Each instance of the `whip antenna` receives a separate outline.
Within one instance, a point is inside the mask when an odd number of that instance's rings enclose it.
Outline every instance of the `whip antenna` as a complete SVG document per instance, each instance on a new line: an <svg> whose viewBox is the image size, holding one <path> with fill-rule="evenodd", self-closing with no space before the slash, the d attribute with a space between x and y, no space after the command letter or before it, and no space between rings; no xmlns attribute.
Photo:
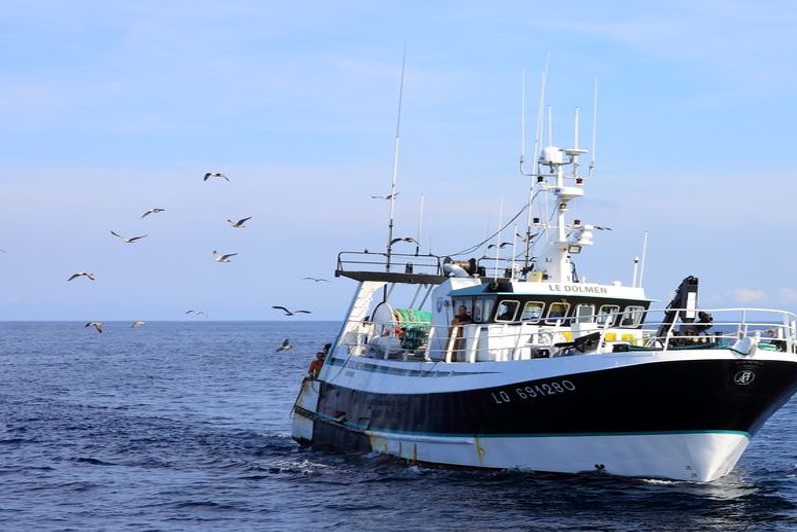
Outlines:
<svg viewBox="0 0 797 532"><path fill-rule="evenodd" d="M539 166L542 134L543 126L543 114L550 54L548 54L541 77L540 96L538 105L533 156L534 162L532 177L537 178L540 174ZM525 243L524 269L528 271L531 261L531 236L533 216L532 207L534 180L533 178L529 186L529 196L527 202L527 217Z"/></svg>
<svg viewBox="0 0 797 532"><path fill-rule="evenodd" d="M521 109L520 132L520 158L519 162L521 175L526 175L523 167L525 159L525 71L522 71L521 82Z"/></svg>
<svg viewBox="0 0 797 532"><path fill-rule="evenodd" d="M387 253L386 270L390 271L393 240L394 217L396 194L396 185L399 153L400 141L400 126L405 68L406 56L406 44L403 53L397 116L394 151L393 168L391 180L389 217L387 247Z"/></svg>
<svg viewBox="0 0 797 532"><path fill-rule="evenodd" d="M423 234L423 226L424 204L424 195L423 193L420 195L419 210L418 229L416 251L417 255L417 249L420 248L420 243L422 242Z"/></svg>
<svg viewBox="0 0 797 532"><path fill-rule="evenodd" d="M595 165L596 151L597 123L598 99L598 80L596 76L594 91L593 114L593 122L591 158L588 175L591 179Z"/></svg>

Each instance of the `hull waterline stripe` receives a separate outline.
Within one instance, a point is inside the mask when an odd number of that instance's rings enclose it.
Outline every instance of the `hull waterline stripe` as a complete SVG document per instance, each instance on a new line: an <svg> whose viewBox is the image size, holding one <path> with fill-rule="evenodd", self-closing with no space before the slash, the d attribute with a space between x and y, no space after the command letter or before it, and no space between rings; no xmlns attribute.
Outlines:
<svg viewBox="0 0 797 532"><path fill-rule="evenodd" d="M451 433L434 433L374 430L357 424L309 411L300 407L296 407L296 412L310 419L327 423L355 433L386 438L437 441L442 440L461 439L463 443L470 443L473 439L484 438L542 438L585 437L644 436L678 435L689 434L725 434L742 436L748 439L752 438L751 434L745 431L725 430L721 429L710 430L638 431L616 432L554 433L507 433L493 434L485 433L473 434Z"/></svg>

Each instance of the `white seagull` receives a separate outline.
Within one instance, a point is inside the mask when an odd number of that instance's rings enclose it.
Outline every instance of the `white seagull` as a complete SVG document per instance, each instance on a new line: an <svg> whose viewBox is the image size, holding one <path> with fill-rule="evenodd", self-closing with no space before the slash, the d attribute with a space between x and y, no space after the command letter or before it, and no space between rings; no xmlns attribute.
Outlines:
<svg viewBox="0 0 797 532"><path fill-rule="evenodd" d="M142 219L150 214L154 214L162 212L166 211L164 210L166 209L158 208L152 208L147 211L143 214L141 216Z"/></svg>
<svg viewBox="0 0 797 532"><path fill-rule="evenodd" d="M205 315L205 312L203 311L197 311L192 309L185 311L185 314Z"/></svg>
<svg viewBox="0 0 797 532"><path fill-rule="evenodd" d="M229 177L224 174L217 172L209 172L204 175L203 181L207 181L210 178L221 178L227 180L225 181L230 181Z"/></svg>
<svg viewBox="0 0 797 532"><path fill-rule="evenodd" d="M230 262L230 257L237 255L237 253L221 254L219 253L215 250L213 250L212 255L214 260L218 262Z"/></svg>
<svg viewBox="0 0 797 532"><path fill-rule="evenodd" d="M103 331L103 326L102 322L97 322L93 321L85 324L84 327L93 327L98 333L102 333Z"/></svg>
<svg viewBox="0 0 797 532"><path fill-rule="evenodd" d="M316 282L329 282L329 280L324 278L308 277L304 277L303 280L310 280Z"/></svg>
<svg viewBox="0 0 797 532"><path fill-rule="evenodd" d="M286 338L283 342L276 350L276 352L286 351L291 349L294 347L290 340Z"/></svg>
<svg viewBox="0 0 797 532"><path fill-rule="evenodd" d="M143 326L146 322L142 320L136 320L132 322L131 327L133 328L137 328Z"/></svg>
<svg viewBox="0 0 797 532"><path fill-rule="evenodd" d="M244 225L248 220L252 218L251 216L249 217L243 218L236 221L230 220L232 219L227 219L227 221L233 226L231 227L240 228L245 227Z"/></svg>
<svg viewBox="0 0 797 532"><path fill-rule="evenodd" d="M81 276L86 277L91 280L95 280L95 275L92 273L84 271L79 272L75 273L68 278L67 281L70 281Z"/></svg>
<svg viewBox="0 0 797 532"><path fill-rule="evenodd" d="M146 234L137 236L130 237L126 237L119 234L111 230L111 234L117 237L126 243L132 243L147 236Z"/></svg>

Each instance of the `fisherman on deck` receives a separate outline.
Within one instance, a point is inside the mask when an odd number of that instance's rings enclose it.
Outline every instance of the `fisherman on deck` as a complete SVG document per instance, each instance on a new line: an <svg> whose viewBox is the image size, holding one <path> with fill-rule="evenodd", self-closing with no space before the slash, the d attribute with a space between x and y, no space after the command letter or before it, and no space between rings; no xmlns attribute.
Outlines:
<svg viewBox="0 0 797 532"><path fill-rule="evenodd" d="M314 379L318 378L324 362L325 358L325 354L322 350L316 353L316 357L311 363L308 370L308 374L310 378Z"/></svg>
<svg viewBox="0 0 797 532"><path fill-rule="evenodd" d="M456 329L456 339L454 340L451 361L453 362L457 362L457 354L460 350L460 345L462 342L462 329L460 326L474 323L470 313L465 305L459 305L457 313L452 320L451 324L452 326L451 333Z"/></svg>

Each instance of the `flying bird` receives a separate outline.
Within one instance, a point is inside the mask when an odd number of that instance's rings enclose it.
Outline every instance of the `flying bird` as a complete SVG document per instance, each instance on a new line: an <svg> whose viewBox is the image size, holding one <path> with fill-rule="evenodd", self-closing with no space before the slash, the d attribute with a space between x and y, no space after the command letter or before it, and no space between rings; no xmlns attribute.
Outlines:
<svg viewBox="0 0 797 532"><path fill-rule="evenodd" d="M137 236L130 237L126 237L119 234L111 230L111 234L121 239L123 242L128 243L132 243L147 236L146 234Z"/></svg>
<svg viewBox="0 0 797 532"><path fill-rule="evenodd" d="M141 219L149 215L150 214L154 214L162 212L166 211L164 210L166 209L158 208L152 208L147 211L141 215Z"/></svg>
<svg viewBox="0 0 797 532"><path fill-rule="evenodd" d="M282 343L276 350L276 352L286 351L291 349L294 347L290 340L286 338Z"/></svg>
<svg viewBox="0 0 797 532"><path fill-rule="evenodd" d="M191 309L185 312L186 315L190 314L201 315L205 315L205 312L201 311L198 311Z"/></svg>
<svg viewBox="0 0 797 532"><path fill-rule="evenodd" d="M244 225L248 220L252 218L251 216L249 217L243 218L236 221L230 220L232 219L227 219L227 221L233 226L231 227L240 228L245 227Z"/></svg>
<svg viewBox="0 0 797 532"><path fill-rule="evenodd" d="M131 327L133 328L137 328L143 326L146 322L142 320L136 320L132 322Z"/></svg>
<svg viewBox="0 0 797 532"><path fill-rule="evenodd" d="M84 271L83 271L72 274L67 280L70 281L81 276L86 277L91 280L95 280L95 275L92 273Z"/></svg>
<svg viewBox="0 0 797 532"><path fill-rule="evenodd" d="M292 311L282 306L272 306L272 308L277 309L284 311L285 315L290 316L292 316L296 314L303 313L309 314L312 312L305 310L300 310Z"/></svg>
<svg viewBox="0 0 797 532"><path fill-rule="evenodd" d="M401 241L407 242L411 242L417 244L419 243L416 240L411 237L396 237L398 238L393 238L390 242L391 245Z"/></svg>
<svg viewBox="0 0 797 532"><path fill-rule="evenodd" d="M92 321L85 324L84 327L93 327L98 333L102 333L103 331L103 323L101 322L96 322Z"/></svg>
<svg viewBox="0 0 797 532"><path fill-rule="evenodd" d="M371 198L376 199L383 199L387 200L394 199L399 193L400 192L397 192L383 196L376 195L372 195Z"/></svg>
<svg viewBox="0 0 797 532"><path fill-rule="evenodd" d="M502 249L505 247L514 244L511 242L503 242L497 245L495 244L492 244L488 245L487 249L493 248L496 247L500 249Z"/></svg>
<svg viewBox="0 0 797 532"><path fill-rule="evenodd" d="M213 250L212 255L214 260L218 262L230 262L229 258L236 255L238 253L220 254L215 250Z"/></svg>
<svg viewBox="0 0 797 532"><path fill-rule="evenodd" d="M210 178L221 178L227 181L230 181L229 177L224 174L217 172L209 172L204 175L203 181L207 181Z"/></svg>
<svg viewBox="0 0 797 532"><path fill-rule="evenodd" d="M329 280L324 278L308 277L304 277L303 280L310 280L316 282L329 282Z"/></svg>

